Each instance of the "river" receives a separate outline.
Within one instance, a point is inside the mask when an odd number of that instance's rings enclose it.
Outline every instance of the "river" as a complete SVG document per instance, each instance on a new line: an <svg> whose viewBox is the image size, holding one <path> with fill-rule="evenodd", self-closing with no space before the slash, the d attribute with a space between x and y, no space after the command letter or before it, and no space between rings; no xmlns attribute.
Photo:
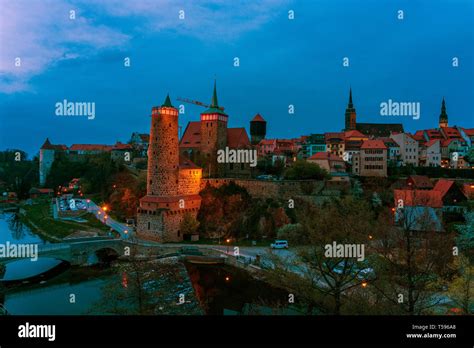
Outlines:
<svg viewBox="0 0 474 348"><path fill-rule="evenodd" d="M23 260L7 263L5 274L0 279L0 302L11 315L83 315L92 314L105 315L126 314L179 315L197 315L201 314L218 315L254 314L258 308L262 314L272 314L271 307L279 307L288 299L288 294L281 290L273 288L252 278L244 271L227 266L203 266L184 263L177 259L157 260L149 262L129 262L115 261L110 264L87 267L70 267L68 263L49 258L40 258L36 261ZM48 243L19 221L14 214L2 214L0 218L0 243Z"/></svg>

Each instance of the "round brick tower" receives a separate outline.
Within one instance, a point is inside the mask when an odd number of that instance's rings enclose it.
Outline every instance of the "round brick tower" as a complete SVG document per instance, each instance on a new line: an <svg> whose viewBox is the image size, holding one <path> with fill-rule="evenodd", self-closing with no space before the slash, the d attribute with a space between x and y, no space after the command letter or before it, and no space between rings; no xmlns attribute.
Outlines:
<svg viewBox="0 0 474 348"><path fill-rule="evenodd" d="M156 196L176 196L178 193L179 163L178 136L178 110L172 106L170 99L168 94L164 103L161 107L152 107L150 138L148 154L147 191L147 195Z"/></svg>

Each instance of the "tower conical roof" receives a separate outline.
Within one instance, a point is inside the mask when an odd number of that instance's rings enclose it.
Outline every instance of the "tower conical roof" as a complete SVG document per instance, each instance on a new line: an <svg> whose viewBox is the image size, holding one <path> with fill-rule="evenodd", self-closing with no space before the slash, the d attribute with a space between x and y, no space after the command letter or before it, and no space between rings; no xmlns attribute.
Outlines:
<svg viewBox="0 0 474 348"><path fill-rule="evenodd" d="M443 97L441 109L441 113L439 117L439 120L440 124L443 123L447 125L448 120L448 116L446 110L445 100L444 97Z"/></svg>
<svg viewBox="0 0 474 348"><path fill-rule="evenodd" d="M172 103L171 105L171 101L168 93L167 96L164 102L161 106L164 107L173 107Z"/></svg>
<svg viewBox="0 0 474 348"><path fill-rule="evenodd" d="M348 108L353 108L352 94L352 90L350 86L350 93L349 97Z"/></svg>
<svg viewBox="0 0 474 348"><path fill-rule="evenodd" d="M218 102L216 86L216 80L214 80L214 87L213 94L211 102L210 108L218 108Z"/></svg>
<svg viewBox="0 0 474 348"><path fill-rule="evenodd" d="M227 116L223 110L223 108L219 107L218 103L217 92L216 84L216 80L214 80L214 86L212 99L208 109L202 113L205 114L215 113Z"/></svg>

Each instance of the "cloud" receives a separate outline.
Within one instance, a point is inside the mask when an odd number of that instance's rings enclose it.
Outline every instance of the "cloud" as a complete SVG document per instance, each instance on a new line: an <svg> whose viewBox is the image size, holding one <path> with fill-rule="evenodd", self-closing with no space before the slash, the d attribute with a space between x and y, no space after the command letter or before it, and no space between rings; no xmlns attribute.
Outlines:
<svg viewBox="0 0 474 348"><path fill-rule="evenodd" d="M28 80L42 73L59 62L94 55L106 49L127 47L133 36L157 32L168 31L190 36L206 41L223 42L233 40L245 33L257 29L279 14L278 10L288 1L279 0L245 1L241 2L224 0L183 1L181 4L174 0L136 0L132 1L116 0L92 1L74 0L0 0L0 86L0 92L9 93L32 90ZM76 19L70 19L70 10L75 10ZM15 65L17 57L22 61L20 66ZM179 18L180 11L184 11L184 19Z"/></svg>

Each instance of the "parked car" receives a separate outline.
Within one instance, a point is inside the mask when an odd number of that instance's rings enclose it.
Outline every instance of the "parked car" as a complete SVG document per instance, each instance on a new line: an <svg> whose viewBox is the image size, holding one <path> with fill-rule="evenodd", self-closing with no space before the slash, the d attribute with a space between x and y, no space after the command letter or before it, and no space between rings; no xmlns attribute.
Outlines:
<svg viewBox="0 0 474 348"><path fill-rule="evenodd" d="M275 242L270 245L272 249L288 249L288 241L286 240L275 240Z"/></svg>

